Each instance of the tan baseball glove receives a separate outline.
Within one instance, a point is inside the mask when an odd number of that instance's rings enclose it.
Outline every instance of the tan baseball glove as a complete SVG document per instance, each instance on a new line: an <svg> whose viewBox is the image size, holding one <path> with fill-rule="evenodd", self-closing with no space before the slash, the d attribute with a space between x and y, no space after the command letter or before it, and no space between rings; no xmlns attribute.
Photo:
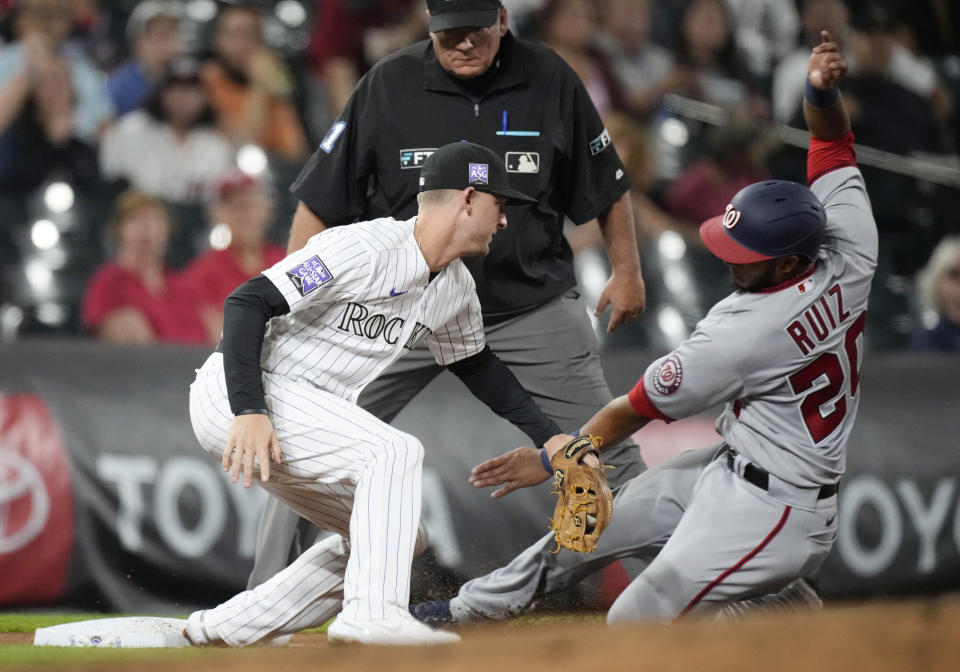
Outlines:
<svg viewBox="0 0 960 672"><path fill-rule="evenodd" d="M613 497L605 472L607 468L599 459L599 448L601 441L598 437L580 436L570 441L551 458L551 465L554 471L554 494L559 495L553 518L549 520L558 545L554 553L558 552L561 546L582 553L589 553L594 550L600 535L610 522L613 512ZM583 464L583 458L588 454L593 454L599 463L599 468Z"/></svg>

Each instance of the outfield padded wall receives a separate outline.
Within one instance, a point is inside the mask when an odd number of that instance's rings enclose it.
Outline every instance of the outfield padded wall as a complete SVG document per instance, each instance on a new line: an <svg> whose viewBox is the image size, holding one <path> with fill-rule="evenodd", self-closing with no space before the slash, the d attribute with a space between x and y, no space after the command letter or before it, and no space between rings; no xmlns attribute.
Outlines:
<svg viewBox="0 0 960 672"><path fill-rule="evenodd" d="M37 341L6 344L0 352L0 531L0 606L59 605L129 613L180 613L219 602L243 588L252 563L257 518L265 493L231 484L216 462L202 453L193 436L187 412L187 388L208 350L182 347L118 348L76 341ZM903 355L875 357L868 353L863 369L863 400L849 450L848 472L841 485L840 538L819 579L825 595L904 594L960 588L960 395L956 391L960 362L953 356ZM423 596L499 566L543 534L552 503L548 484L496 500L466 484L470 467L526 440L472 397L453 376L443 375L396 419L397 426L420 437L426 447L423 512L434 544L428 563L418 562L413 594ZM645 459L652 462L713 440L712 417L704 416L667 426L655 421L638 435ZM651 357L646 353L617 351L603 355L612 391L619 395L631 387Z"/></svg>

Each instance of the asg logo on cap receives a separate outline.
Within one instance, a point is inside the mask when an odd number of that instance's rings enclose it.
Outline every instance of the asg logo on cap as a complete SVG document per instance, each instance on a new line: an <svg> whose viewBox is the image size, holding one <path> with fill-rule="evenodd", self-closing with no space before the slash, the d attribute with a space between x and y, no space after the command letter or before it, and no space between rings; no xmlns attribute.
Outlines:
<svg viewBox="0 0 960 672"><path fill-rule="evenodd" d="M468 183L473 184L489 184L489 164L483 163L470 163L468 170Z"/></svg>
<svg viewBox="0 0 960 672"><path fill-rule="evenodd" d="M741 212L733 207L732 204L727 204L722 221L723 226L728 229L732 229L738 223L741 216Z"/></svg>

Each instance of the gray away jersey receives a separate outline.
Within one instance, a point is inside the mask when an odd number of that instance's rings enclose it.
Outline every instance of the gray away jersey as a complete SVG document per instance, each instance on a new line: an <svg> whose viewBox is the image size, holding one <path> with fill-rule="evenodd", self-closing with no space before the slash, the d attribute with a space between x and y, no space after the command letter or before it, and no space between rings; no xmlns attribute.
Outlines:
<svg viewBox="0 0 960 672"><path fill-rule="evenodd" d="M262 273L280 290L290 307L290 313L269 320L261 357L261 369L290 378L306 380L319 388L354 402L364 387L404 352L424 340L439 364L446 365L481 352L485 342L480 308L473 278L459 259L453 261L430 282L430 271L413 236L414 218L403 221L384 218L342 227L334 227L311 237L306 246Z"/></svg>
<svg viewBox="0 0 960 672"><path fill-rule="evenodd" d="M810 187L827 209L826 237L813 273L762 293L735 292L715 305L698 325L691 337L668 355L652 363L645 372L642 388L651 404L665 417L675 419L695 414L718 403L727 403L717 422L717 430L735 450L778 477L799 486L817 486L838 481L845 468L845 445L852 429L859 402L859 374L868 296L877 258L878 238L866 189L859 169L847 164L815 179Z"/></svg>

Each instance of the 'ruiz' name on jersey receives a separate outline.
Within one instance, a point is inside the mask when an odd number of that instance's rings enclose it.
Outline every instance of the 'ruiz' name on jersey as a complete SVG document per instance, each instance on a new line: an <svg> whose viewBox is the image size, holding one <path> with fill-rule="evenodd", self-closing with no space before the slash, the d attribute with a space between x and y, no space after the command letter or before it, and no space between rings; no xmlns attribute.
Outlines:
<svg viewBox="0 0 960 672"><path fill-rule="evenodd" d="M842 291L839 284L834 284L829 290L803 312L800 318L792 322L786 327L786 331L802 354L806 355L813 350L815 344L811 336L821 343L827 340L828 336L834 331L850 316L850 312L844 309ZM832 301L828 300L827 295L832 296ZM808 330L804 323L809 326Z"/></svg>

